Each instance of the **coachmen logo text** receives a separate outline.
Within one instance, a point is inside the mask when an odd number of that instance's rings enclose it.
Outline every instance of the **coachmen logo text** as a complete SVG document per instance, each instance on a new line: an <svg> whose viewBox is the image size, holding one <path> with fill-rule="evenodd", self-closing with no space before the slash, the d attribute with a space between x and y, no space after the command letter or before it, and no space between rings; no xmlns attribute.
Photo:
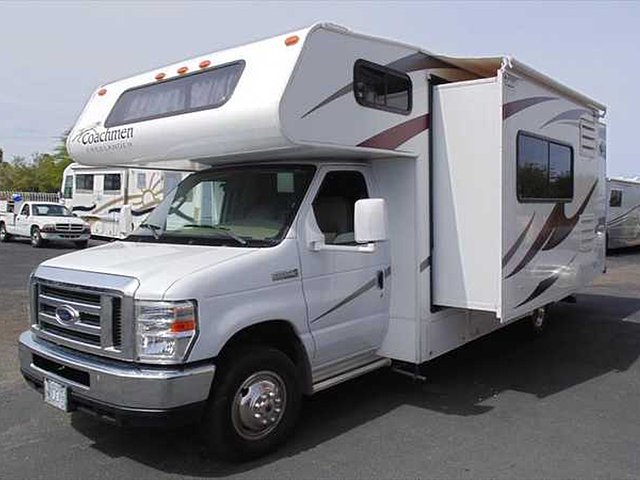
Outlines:
<svg viewBox="0 0 640 480"><path fill-rule="evenodd" d="M112 128L108 128L99 132L98 127L90 127L78 131L73 138L73 141L86 146L88 151L101 152L105 152L113 150L120 150L133 146L132 140L134 135L134 127Z"/></svg>

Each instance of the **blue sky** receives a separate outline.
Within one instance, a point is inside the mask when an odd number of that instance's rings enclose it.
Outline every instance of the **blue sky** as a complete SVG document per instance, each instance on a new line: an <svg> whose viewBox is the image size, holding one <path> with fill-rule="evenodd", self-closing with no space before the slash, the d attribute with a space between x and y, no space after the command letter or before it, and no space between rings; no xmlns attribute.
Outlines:
<svg viewBox="0 0 640 480"><path fill-rule="evenodd" d="M405 41L438 53L462 56L510 54L608 106L608 173L614 175L640 175L640 159L636 153L636 111L640 105L640 88L636 87L640 73L640 2L554 2L550 1L474 2L327 2L167 2L26 2L0 3L0 145L7 158L52 150L60 133L71 126L92 90L100 84L185 58L295 29L319 21L332 21L359 31Z"/></svg>

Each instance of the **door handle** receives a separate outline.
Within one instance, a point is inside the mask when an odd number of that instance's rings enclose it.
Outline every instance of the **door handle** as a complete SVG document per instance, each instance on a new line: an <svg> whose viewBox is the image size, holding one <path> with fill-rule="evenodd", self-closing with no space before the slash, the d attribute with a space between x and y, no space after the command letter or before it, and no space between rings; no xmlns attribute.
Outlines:
<svg viewBox="0 0 640 480"><path fill-rule="evenodd" d="M377 285L379 289L383 290L384 288L384 272L383 270L379 270L377 273Z"/></svg>

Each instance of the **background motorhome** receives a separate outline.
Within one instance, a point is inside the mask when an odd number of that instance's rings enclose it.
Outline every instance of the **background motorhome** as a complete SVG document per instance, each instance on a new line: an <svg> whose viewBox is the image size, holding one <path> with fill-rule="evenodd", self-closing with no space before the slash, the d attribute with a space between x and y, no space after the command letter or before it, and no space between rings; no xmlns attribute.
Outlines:
<svg viewBox="0 0 640 480"><path fill-rule="evenodd" d="M637 246L640 245L640 177L629 178L617 177L607 179L608 195L609 201L607 217L607 248L612 249Z"/></svg>
<svg viewBox="0 0 640 480"><path fill-rule="evenodd" d="M92 96L67 139L68 152L77 161L97 169L112 166L200 170L181 183L148 218L148 224L127 239L46 262L34 273L34 284L66 281L68 290L111 288L104 296L116 295L123 308L117 315L117 349L107 333L88 346L50 333L34 311L33 328L21 336L21 364L39 382L43 372L30 369L32 351L45 356L55 355L37 342L40 337L86 352L127 362L179 364L160 388L82 390L97 402L151 409L204 403L216 420L206 433L219 448L249 455L262 453L282 439L291 427L301 392L311 394L393 362L413 368L518 319L528 318L536 329L543 327L547 306L573 294L604 271L606 201L604 130L599 128L606 107L509 57L455 58L434 55L420 48L356 33L332 24L318 24L306 29L195 58L101 86ZM166 327L173 318L162 316L163 326L154 327L159 311L181 311L176 341ZM91 369L79 353L74 369ZM135 382L130 370L126 372L127 386ZM122 380L98 375L100 382ZM153 398L133 397L154 391ZM104 333L115 323L109 316Z"/></svg>
<svg viewBox="0 0 640 480"><path fill-rule="evenodd" d="M171 191L186 174L179 172L131 168L89 167L73 163L66 168L63 175L61 192L64 204L76 214L90 223L93 236L112 238L123 238L136 228L159 203L167 192Z"/></svg>

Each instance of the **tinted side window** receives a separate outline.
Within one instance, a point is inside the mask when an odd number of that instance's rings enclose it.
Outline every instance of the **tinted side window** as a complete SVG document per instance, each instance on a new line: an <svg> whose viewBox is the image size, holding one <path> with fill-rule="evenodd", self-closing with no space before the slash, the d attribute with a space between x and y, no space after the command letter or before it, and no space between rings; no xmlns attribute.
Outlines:
<svg viewBox="0 0 640 480"><path fill-rule="evenodd" d="M75 186L76 190L93 191L94 181L94 176L86 174L77 174L75 177Z"/></svg>
<svg viewBox="0 0 640 480"><path fill-rule="evenodd" d="M362 60L357 60L354 69L354 92L356 100L359 104L364 106L393 112L406 114L410 112L412 107L411 97L412 93L412 86L410 78L404 73Z"/></svg>
<svg viewBox="0 0 640 480"><path fill-rule="evenodd" d="M317 224L324 235L326 244L356 245L354 234L354 221L355 201L369 197L364 176L358 171L334 171L328 173L325 177L313 204L313 208Z"/></svg>
<svg viewBox="0 0 640 480"><path fill-rule="evenodd" d="M609 206L612 207L620 207L622 204L622 193L624 193L620 190L611 190L610 195L610 199Z"/></svg>
<svg viewBox="0 0 640 480"><path fill-rule="evenodd" d="M119 192L121 189L121 174L104 174L104 192Z"/></svg>
<svg viewBox="0 0 640 480"><path fill-rule="evenodd" d="M244 62L240 61L235 63L221 66L207 70L127 90L117 100L105 123L105 127L110 127L164 117L220 107L229 100L233 93L244 68Z"/></svg>
<svg viewBox="0 0 640 480"><path fill-rule="evenodd" d="M573 197L573 151L571 147L552 140L520 132L517 138L517 192L520 202L561 201L570 201Z"/></svg>
<svg viewBox="0 0 640 480"><path fill-rule="evenodd" d="M550 198L565 199L571 199L573 195L572 155L572 151L570 147L563 145L553 143L549 143L549 189L548 194Z"/></svg>

